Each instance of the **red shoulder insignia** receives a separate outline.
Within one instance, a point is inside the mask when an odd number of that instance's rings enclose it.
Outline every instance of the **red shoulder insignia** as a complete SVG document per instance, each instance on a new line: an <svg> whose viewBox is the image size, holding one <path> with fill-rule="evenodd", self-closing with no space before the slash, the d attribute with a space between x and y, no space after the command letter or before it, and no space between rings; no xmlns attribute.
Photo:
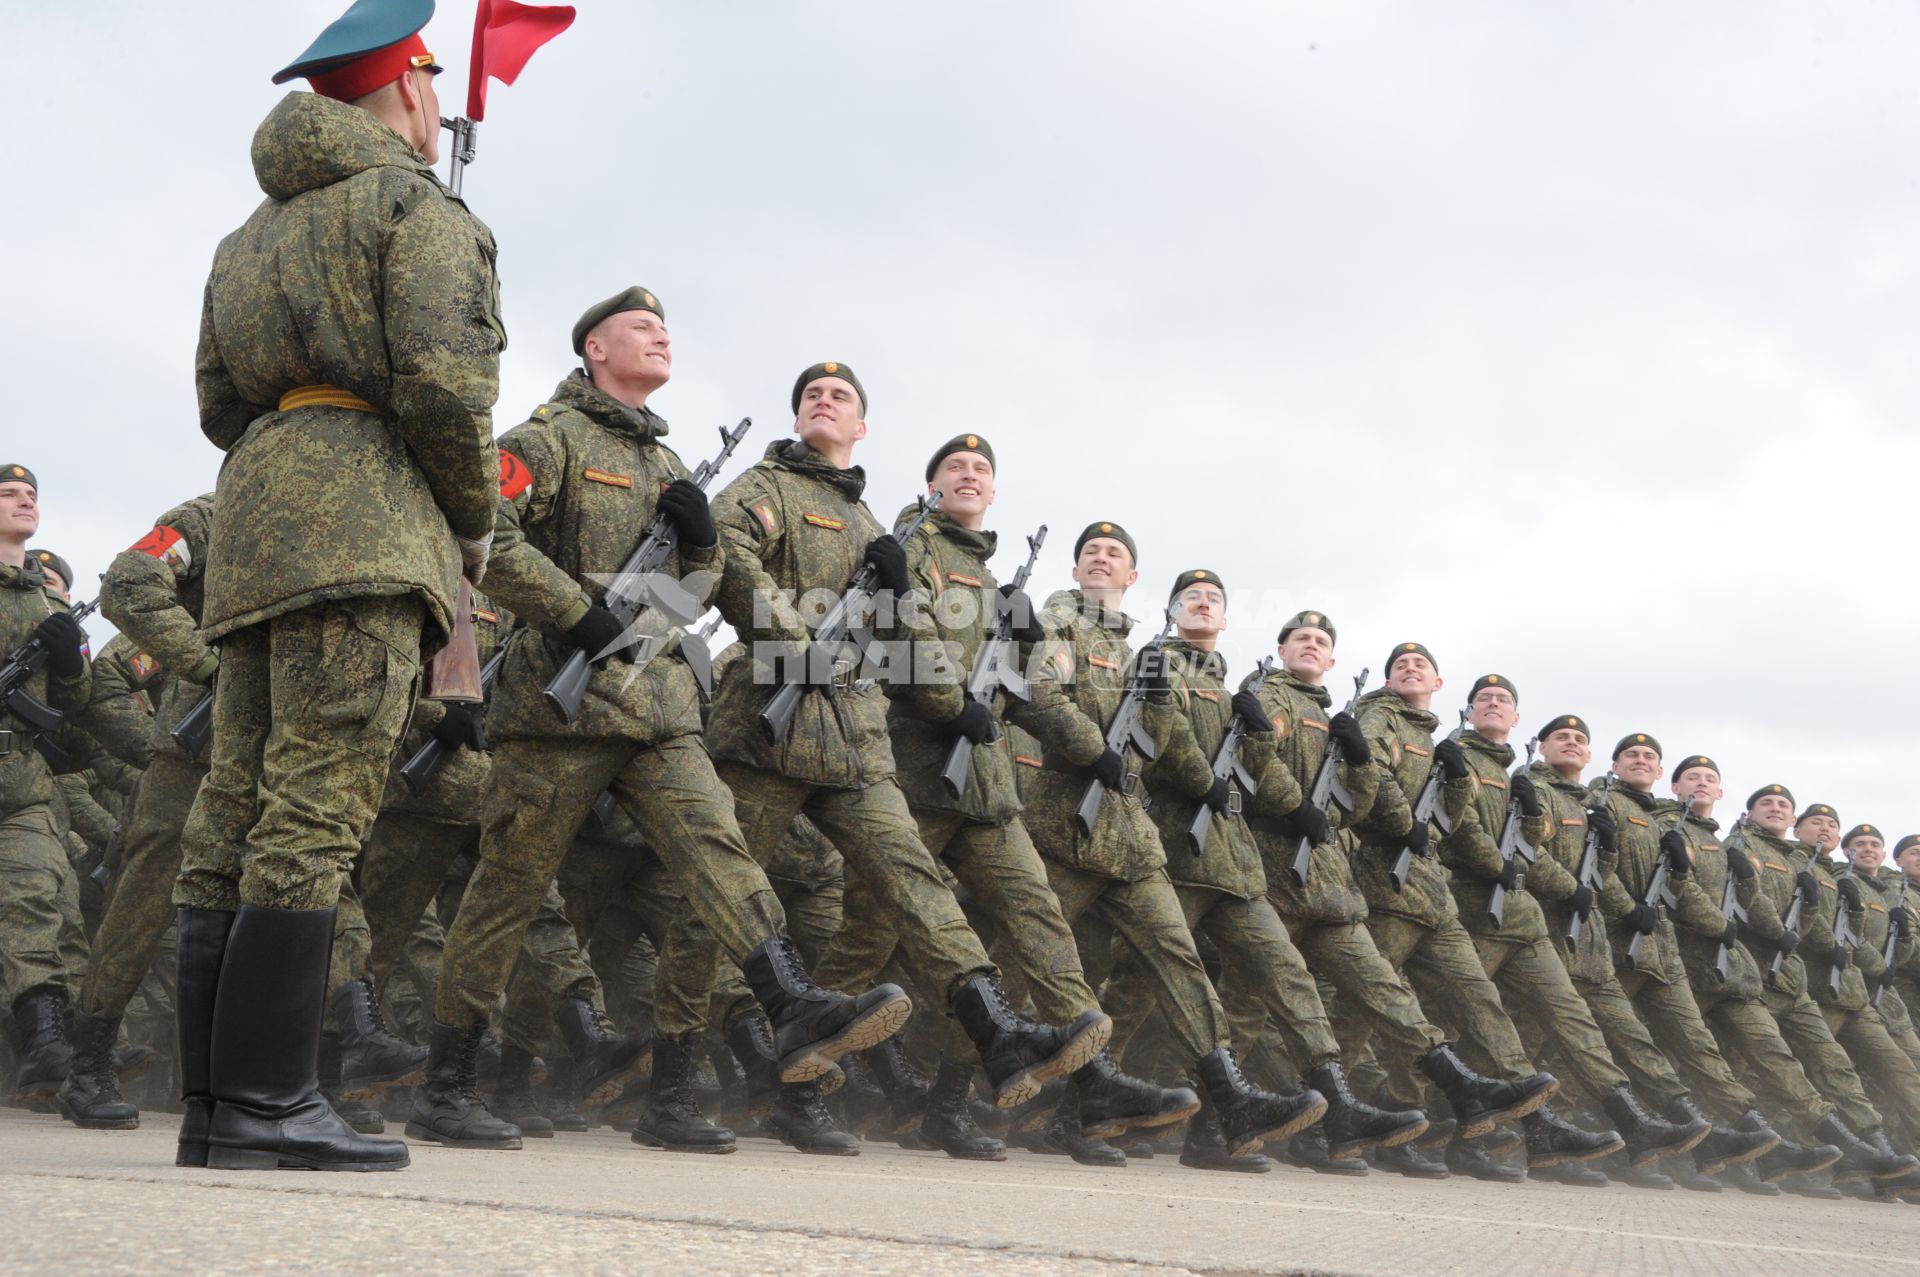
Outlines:
<svg viewBox="0 0 1920 1277"><path fill-rule="evenodd" d="M190 564L192 556L189 545L179 531L166 525L157 526L130 547L130 551L147 555L163 561L175 569L183 569Z"/></svg>
<svg viewBox="0 0 1920 1277"><path fill-rule="evenodd" d="M752 511L760 521L767 536L773 536L779 533L779 521L770 499L762 499L751 506Z"/></svg>
<svg viewBox="0 0 1920 1277"><path fill-rule="evenodd" d="M499 490L502 498L512 500L529 491L533 485L533 476L521 458L502 448L499 452Z"/></svg>

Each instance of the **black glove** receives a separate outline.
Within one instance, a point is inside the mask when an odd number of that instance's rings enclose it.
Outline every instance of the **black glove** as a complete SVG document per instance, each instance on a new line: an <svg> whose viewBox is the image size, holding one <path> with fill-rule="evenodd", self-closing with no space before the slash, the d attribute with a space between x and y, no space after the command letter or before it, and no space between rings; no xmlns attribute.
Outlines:
<svg viewBox="0 0 1920 1277"><path fill-rule="evenodd" d="M1580 917L1585 918L1590 915L1595 902L1595 895L1591 888L1584 884L1580 884L1567 902L1571 910Z"/></svg>
<svg viewBox="0 0 1920 1277"><path fill-rule="evenodd" d="M1331 716L1328 729L1330 737L1341 744L1343 761L1362 766L1371 762L1371 752L1367 741L1355 717L1346 711L1340 711Z"/></svg>
<svg viewBox="0 0 1920 1277"><path fill-rule="evenodd" d="M1163 645L1149 644L1136 654L1130 666L1129 682L1137 681L1149 692L1162 692L1170 689L1169 655Z"/></svg>
<svg viewBox="0 0 1920 1277"><path fill-rule="evenodd" d="M1641 935L1652 935L1656 929L1658 921L1658 915L1654 907L1642 901L1636 903L1624 920L1629 929Z"/></svg>
<svg viewBox="0 0 1920 1277"><path fill-rule="evenodd" d="M1521 864L1519 857L1515 856L1507 861L1496 881L1510 893L1518 888Z"/></svg>
<svg viewBox="0 0 1920 1277"><path fill-rule="evenodd" d="M54 675L70 679L79 676L85 669L85 658L82 651L87 639L81 625L68 612L54 612L38 624L34 632L48 652L48 667Z"/></svg>
<svg viewBox="0 0 1920 1277"><path fill-rule="evenodd" d="M1725 850L1728 868L1739 882L1752 882L1757 874L1756 868L1743 849L1736 846L1727 846Z"/></svg>
<svg viewBox="0 0 1920 1277"><path fill-rule="evenodd" d="M1911 915L1904 907L1893 912L1891 920L1891 927L1899 942L1904 942L1910 939L1912 926Z"/></svg>
<svg viewBox="0 0 1920 1277"><path fill-rule="evenodd" d="M1852 877L1841 877L1836 884L1840 900L1849 913L1858 913L1864 908L1858 883Z"/></svg>
<svg viewBox="0 0 1920 1277"><path fill-rule="evenodd" d="M1274 729L1272 720L1257 694L1250 689L1236 692L1232 699L1232 709L1248 734L1271 734Z"/></svg>
<svg viewBox="0 0 1920 1277"><path fill-rule="evenodd" d="M1597 834L1599 851L1606 856L1613 856L1617 854L1617 823L1611 812L1603 808L1588 810L1589 827Z"/></svg>
<svg viewBox="0 0 1920 1277"><path fill-rule="evenodd" d="M1203 801L1216 815L1225 814L1229 809L1231 801L1231 783L1225 779L1215 779Z"/></svg>
<svg viewBox="0 0 1920 1277"><path fill-rule="evenodd" d="M1536 786L1531 778L1523 774L1512 778L1510 782L1510 794L1519 804L1523 816L1530 818L1538 818L1544 813Z"/></svg>
<svg viewBox="0 0 1920 1277"><path fill-rule="evenodd" d="M1446 779L1450 781L1462 779L1470 774L1470 765L1463 749L1457 741L1443 740L1434 748L1434 762L1443 768Z"/></svg>
<svg viewBox="0 0 1920 1277"><path fill-rule="evenodd" d="M717 536L708 501L704 492L689 479L675 479L660 493L656 510L674 525L681 543L692 548L709 548L716 544Z"/></svg>
<svg viewBox="0 0 1920 1277"><path fill-rule="evenodd" d="M1011 619L1010 635L1015 641L1028 644L1040 642L1045 638L1045 630L1039 619L1039 614L1027 593L1010 584L1004 584L999 587L1003 610Z"/></svg>
<svg viewBox="0 0 1920 1277"><path fill-rule="evenodd" d="M1729 919L1719 939L1721 945L1731 946L1738 941L1738 925L1736 921Z"/></svg>
<svg viewBox="0 0 1920 1277"><path fill-rule="evenodd" d="M970 699L965 704L961 712L943 726L954 737L965 736L977 746L994 740L997 730L993 714L985 703Z"/></svg>
<svg viewBox="0 0 1920 1277"><path fill-rule="evenodd" d="M1853 952L1849 949L1836 949L1830 964L1835 970L1844 970L1853 965Z"/></svg>
<svg viewBox="0 0 1920 1277"><path fill-rule="evenodd" d="M1332 840L1332 830L1326 815L1316 807L1304 802L1281 819L1282 826L1291 836L1307 839L1313 847L1324 844Z"/></svg>
<svg viewBox="0 0 1920 1277"><path fill-rule="evenodd" d="M1800 945L1801 939L1799 935L1790 930L1785 930L1781 936L1772 943L1778 953L1789 956L1793 954Z"/></svg>
<svg viewBox="0 0 1920 1277"><path fill-rule="evenodd" d="M1795 874L1795 883L1804 909L1816 909L1819 902L1817 878L1810 869L1804 869Z"/></svg>
<svg viewBox="0 0 1920 1277"><path fill-rule="evenodd" d="M1665 833L1659 840L1659 848L1666 859L1670 877L1677 878L1685 877L1690 870L1690 861L1685 836L1676 828Z"/></svg>
<svg viewBox="0 0 1920 1277"><path fill-rule="evenodd" d="M1431 842L1431 825L1427 822L1418 822L1413 825L1405 836L1405 845L1417 856L1428 854Z"/></svg>
<svg viewBox="0 0 1920 1277"><path fill-rule="evenodd" d="M604 668L611 657L626 655L625 649L609 653L607 648L622 642L627 628L605 607L594 603L583 617L568 629L569 641L589 656L595 668Z"/></svg>
<svg viewBox="0 0 1920 1277"><path fill-rule="evenodd" d="M910 589L905 547L889 535L884 535L869 543L864 553L863 561L874 568L876 579L876 591L903 595Z"/></svg>
<svg viewBox="0 0 1920 1277"><path fill-rule="evenodd" d="M479 703L447 703L441 719L432 730L432 736L450 750L469 749L478 752L485 752L490 747L484 729L485 704Z"/></svg>
<svg viewBox="0 0 1920 1277"><path fill-rule="evenodd" d="M1108 748L1094 761L1090 768L1094 776L1099 780L1111 791L1119 792L1125 779L1125 764L1122 755Z"/></svg>

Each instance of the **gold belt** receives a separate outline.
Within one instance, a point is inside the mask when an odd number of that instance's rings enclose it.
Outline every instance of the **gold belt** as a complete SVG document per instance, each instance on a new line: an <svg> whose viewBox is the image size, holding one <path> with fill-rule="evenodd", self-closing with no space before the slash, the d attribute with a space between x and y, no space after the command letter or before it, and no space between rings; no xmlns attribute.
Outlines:
<svg viewBox="0 0 1920 1277"><path fill-rule="evenodd" d="M277 408L283 412L310 406L332 406L370 412L378 411L373 405L349 391L332 386L323 384L299 387L282 395Z"/></svg>

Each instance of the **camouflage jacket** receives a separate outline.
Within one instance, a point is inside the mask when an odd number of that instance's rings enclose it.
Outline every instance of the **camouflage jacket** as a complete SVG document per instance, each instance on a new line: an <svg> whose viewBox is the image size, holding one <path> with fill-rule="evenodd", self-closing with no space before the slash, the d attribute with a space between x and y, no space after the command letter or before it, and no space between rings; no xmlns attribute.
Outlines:
<svg viewBox="0 0 1920 1277"><path fill-rule="evenodd" d="M156 698L149 750L185 760L185 754L169 735L182 717L208 693L216 658L200 629L205 574L212 538L215 494L204 494L163 513L149 532L115 557L101 581L101 611L159 667L149 694Z"/></svg>
<svg viewBox="0 0 1920 1277"><path fill-rule="evenodd" d="M1833 934L1839 903L1839 879L1852 875L1843 861L1838 866L1823 855L1814 855L1809 862L1820 888L1818 909L1803 912L1801 953L1806 957L1809 992L1819 1006L1845 1012L1859 1012L1868 1005L1868 978L1877 977L1883 968L1878 951L1863 939L1851 950L1851 958L1842 969L1839 996L1832 994L1830 976L1841 955ZM1868 934L1868 920L1874 895L1861 881L1862 909L1849 915L1854 933L1863 937Z"/></svg>
<svg viewBox="0 0 1920 1277"><path fill-rule="evenodd" d="M1291 870L1296 841L1280 827L1280 820L1298 808L1316 777L1327 749L1331 692L1276 668L1265 677L1257 691L1274 724L1276 759L1261 778L1260 790L1247 804L1248 820L1262 854L1269 899L1283 918L1334 924L1356 923L1367 915L1367 906L1353 878L1344 833L1311 850L1305 885L1295 882ZM1355 800L1356 817L1348 818L1336 805L1327 815L1336 829L1366 816L1377 797L1380 773L1375 766L1342 763L1338 775Z"/></svg>
<svg viewBox="0 0 1920 1277"><path fill-rule="evenodd" d="M1246 819L1245 806L1253 795L1240 794L1241 810L1212 814L1205 853L1195 855L1188 829L1212 783L1211 764L1227 734L1234 716L1224 657L1175 639L1168 644L1175 707L1183 711L1204 769L1196 769L1189 758L1164 756L1148 765L1144 775L1152 800L1148 811L1157 828L1171 879L1177 884L1220 891L1246 901L1263 895L1268 891L1260 850ZM1242 735L1238 753L1248 772L1259 782L1274 763L1275 743L1272 733Z"/></svg>
<svg viewBox="0 0 1920 1277"><path fill-rule="evenodd" d="M0 817L37 805L54 803L57 791L52 771L33 743L33 728L0 703L0 730L12 734L0 737ZM0 659L4 659L28 641L38 624L56 611L69 611L66 602L46 588L44 572L39 560L29 557L22 568L0 563ZM75 679L56 678L45 664L25 684L23 690L56 710L78 713L87 704L91 688L90 670L84 667Z"/></svg>
<svg viewBox="0 0 1920 1277"><path fill-rule="evenodd" d="M1784 920L1796 895L1795 875L1806 863L1805 849L1793 841L1772 835L1751 823L1745 829L1743 845L1756 870L1756 896L1748 907L1748 918L1742 929L1750 951L1761 968L1763 987L1774 988L1791 997L1807 989L1806 967L1798 952L1787 956L1776 984L1767 982L1779 941L1785 934ZM1802 935L1806 927L1803 909Z"/></svg>
<svg viewBox="0 0 1920 1277"><path fill-rule="evenodd" d="M552 399L499 440L502 479L493 553L485 585L491 597L529 623L512 641L487 714L488 733L502 739L556 737L633 740L653 744L700 731L700 693L690 668L676 655L657 656L638 667L618 659L593 672L578 716L570 726L543 699L544 688L575 650L565 632L588 612L647 532L663 487L690 473L664 439L668 423L648 408L631 409L603 393L576 371L558 384ZM660 570L683 583L702 605L710 602L718 583L721 550L681 546ZM640 622L669 651L675 636L657 609Z"/></svg>
<svg viewBox="0 0 1920 1277"><path fill-rule="evenodd" d="M1695 989L1750 1001L1760 997L1762 990L1761 966L1744 944L1737 942L1728 947L1729 978L1723 982L1713 967L1726 919L1721 907L1731 873L1717 821L1698 815L1687 815L1679 824L1688 841L1692 865L1691 882L1712 909L1711 915L1702 915L1701 922L1712 926L1711 935L1705 926L1680 925L1675 929L1678 946L1690 983ZM1735 901L1749 910L1767 907L1757 873L1754 880L1744 884L1735 883ZM1738 835L1741 848L1751 853L1754 847L1743 824Z"/></svg>
<svg viewBox="0 0 1920 1277"><path fill-rule="evenodd" d="M872 541L885 532L861 499L866 475L858 465L842 471L798 440L771 443L761 461L731 482L714 501L714 515L726 561L719 596L720 611L752 650L721 675L709 719L708 744L716 758L734 760L815 785L859 790L896 774L889 734L887 693L863 677L806 691L783 740L773 741L759 714L775 691L773 667L756 645L799 651L811 640L801 607L817 617L844 594ZM910 595L874 633L878 639L913 644L934 641L924 601ZM961 688L949 681L943 688L929 688L924 712L934 720L954 717L961 707Z"/></svg>
<svg viewBox="0 0 1920 1277"><path fill-rule="evenodd" d="M1678 950L1675 923L1696 927L1711 926L1711 919L1718 917L1717 902L1707 900L1689 875L1668 880L1679 908L1670 912L1663 909L1654 931L1643 944L1637 969L1626 956L1634 934L1624 921L1626 912L1645 898L1646 889L1662 857L1658 844L1660 836L1678 817L1679 805L1616 782L1606 799L1617 823L1619 851L1615 869L1626 896L1609 898L1609 940L1618 972L1623 976L1636 970L1665 985L1679 984L1686 978ZM1596 781L1589 789L1597 798L1600 782Z"/></svg>
<svg viewBox="0 0 1920 1277"><path fill-rule="evenodd" d="M1593 797L1582 781L1563 779L1543 762L1534 762L1529 771L1543 804L1551 831L1544 843L1537 846L1541 862L1528 870L1527 890L1539 903L1550 935L1567 963L1571 977L1586 983L1603 984L1612 975L1612 958L1607 935L1606 917L1625 913L1632 905L1614 870L1618 854L1601 855L1597 868L1602 886L1577 946L1569 952L1564 941L1573 915L1568 902L1576 889L1589 830L1588 813Z"/></svg>
<svg viewBox="0 0 1920 1277"><path fill-rule="evenodd" d="M1913 935L1894 947L1891 964L1887 962L1886 944L1892 929L1892 918L1896 910L1910 909L1916 898L1912 889L1908 890L1903 904L1901 893L1902 872L1896 867L1884 863L1871 873L1861 872L1856 875L1861 883L1865 914L1861 930L1864 937L1862 948L1871 951L1856 956L1865 976L1869 995L1884 982L1890 982L1899 969L1914 958L1916 947ZM1881 1008L1883 1016L1888 1016L1888 1009L1884 1004L1897 996L1889 987Z"/></svg>
<svg viewBox="0 0 1920 1277"><path fill-rule="evenodd" d="M365 110L314 94L293 92L272 109L252 139L253 169L268 199L218 247L207 286L195 368L202 431L227 455L219 480L202 626L209 640L280 614L338 598L416 593L424 598L430 630L445 634L452 616L462 561L453 534L480 541L493 530L497 469L490 418L505 335L498 320L493 237L403 139ZM371 406L281 405L284 395L309 387L333 387Z"/></svg>
<svg viewBox="0 0 1920 1277"><path fill-rule="evenodd" d="M1452 886L1464 928L1477 937L1528 944L1547 937L1545 918L1534 892L1537 878L1545 878L1544 888L1563 895L1573 894L1573 880L1553 857L1539 857L1536 866L1519 861L1520 885L1506 894L1501 925L1495 926L1489 912L1493 886L1504 868L1498 845L1510 805L1510 774L1516 756L1511 744L1492 742L1473 729L1466 729L1459 740L1471 767L1472 801L1450 835L1440 842L1440 856L1452 871ZM1542 798L1543 815L1522 818L1520 834L1537 851L1553 832Z"/></svg>
<svg viewBox="0 0 1920 1277"><path fill-rule="evenodd" d="M1093 775L1089 769L1104 751L1106 731L1124 696L1133 653L1126 640L1136 622L1124 613L1087 603L1078 590L1058 591L1048 599L1041 621L1048 633L1030 667L1031 702L1007 707L1007 720L1031 733L1041 749L1042 768L1025 776L1023 818L1040 853L1072 869L1123 881L1137 881L1152 875L1166 863L1158 833L1144 806L1144 791L1105 793L1091 836L1083 832L1073 815ZM1141 723L1157 744L1164 785L1197 784L1197 775L1207 769L1185 716L1176 712L1168 691L1148 695ZM1145 761L1130 747L1125 754L1128 773L1139 774Z"/></svg>
<svg viewBox="0 0 1920 1277"><path fill-rule="evenodd" d="M112 638L94 657L92 687L87 708L74 720L80 728L125 767L139 771L146 766L153 747L154 702L172 679L165 669L126 634L121 632Z"/></svg>
<svg viewBox="0 0 1920 1277"><path fill-rule="evenodd" d="M394 811L446 824L477 826L490 786L490 756L464 748L447 751L423 793L416 797L398 772L426 742L445 715L446 704L416 696L408 726L395 751L381 805L381 812ZM500 609L488 596L475 591L473 617L478 658L482 665L492 658L511 632L514 618ZM487 714L487 730L492 731L493 717L492 705L501 684L496 676ZM547 795L536 789L535 798L544 803ZM511 785L512 777L502 782Z"/></svg>
<svg viewBox="0 0 1920 1277"><path fill-rule="evenodd" d="M966 791L955 799L939 775L955 737L941 724L959 710L960 700L940 694L928 695L933 681L888 684L890 730L899 781L912 807L956 811L984 823L1001 824L1018 814L1021 807L1013 778L1012 752L1004 733L995 741L974 748ZM931 667L949 672L950 679L963 687L986 635L998 615L997 584L986 563L997 547L996 533L966 529L936 512L916 533L907 546L909 570L915 591L930 602L930 621L946 650ZM1009 657L1016 668L1022 668L1017 650ZM911 517L911 506L899 518Z"/></svg>
<svg viewBox="0 0 1920 1277"><path fill-rule="evenodd" d="M1381 688L1362 697L1356 711L1379 774L1378 796L1364 820L1355 823L1359 838L1350 855L1354 876L1371 911L1397 915L1432 927L1458 913L1447 869L1437 854L1415 856L1403 890L1396 891L1388 874L1412 824L1412 808L1433 764L1434 731L1440 720L1430 711L1415 709L1399 695ZM1442 790L1442 808L1457 824L1465 819L1475 780L1470 776L1446 783Z"/></svg>

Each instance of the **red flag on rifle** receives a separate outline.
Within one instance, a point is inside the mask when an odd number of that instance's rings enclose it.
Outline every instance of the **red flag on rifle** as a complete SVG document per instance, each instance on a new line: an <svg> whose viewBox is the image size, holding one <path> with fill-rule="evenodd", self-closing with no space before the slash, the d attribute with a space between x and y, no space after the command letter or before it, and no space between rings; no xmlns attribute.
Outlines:
<svg viewBox="0 0 1920 1277"><path fill-rule="evenodd" d="M491 76L511 86L536 49L568 28L576 15L572 6L531 6L511 0L479 0L476 13L468 87L467 117L478 123L484 116L487 82Z"/></svg>

